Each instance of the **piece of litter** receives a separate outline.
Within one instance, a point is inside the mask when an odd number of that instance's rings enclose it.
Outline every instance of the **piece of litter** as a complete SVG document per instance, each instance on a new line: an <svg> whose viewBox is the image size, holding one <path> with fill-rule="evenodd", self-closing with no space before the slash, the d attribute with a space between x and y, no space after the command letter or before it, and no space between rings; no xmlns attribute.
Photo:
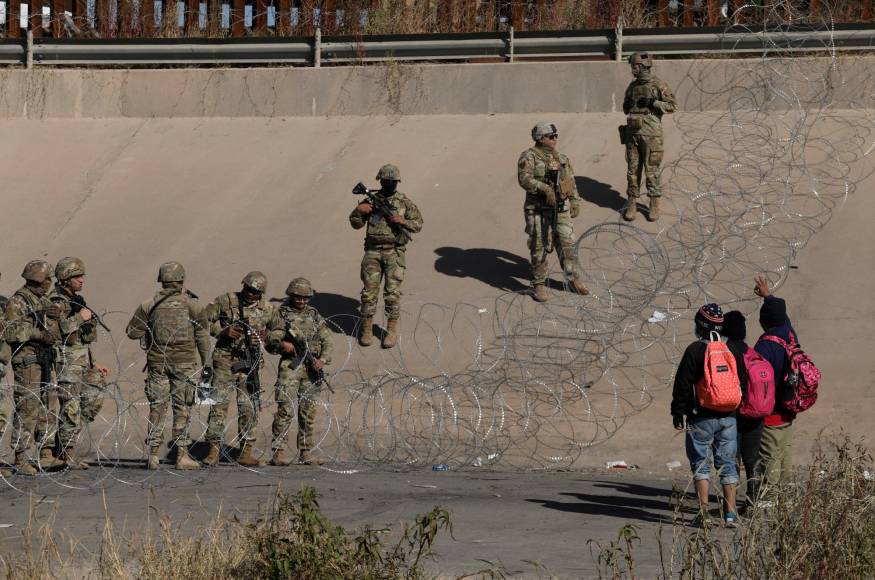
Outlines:
<svg viewBox="0 0 875 580"><path fill-rule="evenodd" d="M614 468L615 469L628 469L629 467L627 463L622 460L615 460L611 461L606 461L606 468L610 469Z"/></svg>
<svg viewBox="0 0 875 580"><path fill-rule="evenodd" d="M676 460L666 463L666 467L670 470L676 469L682 467L682 462Z"/></svg>
<svg viewBox="0 0 875 580"><path fill-rule="evenodd" d="M424 488L433 489L437 489L437 485L421 484L411 484L412 487Z"/></svg>
<svg viewBox="0 0 875 580"><path fill-rule="evenodd" d="M479 308L477 313L484 314L488 312L488 309L484 308Z"/></svg>
<svg viewBox="0 0 875 580"><path fill-rule="evenodd" d="M8 528L13 527L14 524L0 524L0 528Z"/></svg>
<svg viewBox="0 0 875 580"><path fill-rule="evenodd" d="M493 494L493 496L497 498L501 498L502 497L501 494Z"/></svg>
<svg viewBox="0 0 875 580"><path fill-rule="evenodd" d="M651 317L649 317L647 321L650 323L656 323L665 321L668 318L666 313L659 311L654 311Z"/></svg>
<svg viewBox="0 0 875 580"><path fill-rule="evenodd" d="M491 453L487 455L487 459L491 461L496 459L500 455L497 453Z"/></svg>
<svg viewBox="0 0 875 580"><path fill-rule="evenodd" d="M433 465L432 470L433 471L448 471L450 467L446 464L435 464L437 465Z"/></svg>
<svg viewBox="0 0 875 580"><path fill-rule="evenodd" d="M873 474L867 470L864 470L863 472L863 476L865 480L869 481L873 480Z"/></svg>

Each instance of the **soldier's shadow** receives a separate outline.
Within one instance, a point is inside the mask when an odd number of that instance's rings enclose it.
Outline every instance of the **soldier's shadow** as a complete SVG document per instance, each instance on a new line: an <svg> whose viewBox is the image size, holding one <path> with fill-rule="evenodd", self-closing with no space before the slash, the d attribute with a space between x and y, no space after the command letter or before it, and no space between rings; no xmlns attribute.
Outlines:
<svg viewBox="0 0 875 580"><path fill-rule="evenodd" d="M478 248L464 249L456 247L441 247L434 250L438 256L434 265L436 271L449 276L464 278L473 278L500 290L510 292L517 292L525 290L529 287L519 280L528 280L530 272L529 260L507 251L489 248Z"/></svg>
<svg viewBox="0 0 875 580"><path fill-rule="evenodd" d="M585 176L575 176L575 180L579 194L584 201L602 207L618 211L624 209L626 202L620 192L615 189L609 184L601 182Z"/></svg>

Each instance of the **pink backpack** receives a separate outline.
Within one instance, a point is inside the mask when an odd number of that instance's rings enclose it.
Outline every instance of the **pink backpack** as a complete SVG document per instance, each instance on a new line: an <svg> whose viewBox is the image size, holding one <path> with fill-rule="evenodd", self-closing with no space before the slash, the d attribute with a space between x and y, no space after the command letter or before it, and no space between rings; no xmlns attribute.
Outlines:
<svg viewBox="0 0 875 580"><path fill-rule="evenodd" d="M752 348L748 348L743 357L748 377L748 383L746 395L743 399L739 412L740 416L747 418L757 419L765 417L773 413L775 402L775 391L774 370L770 363Z"/></svg>
<svg viewBox="0 0 875 580"><path fill-rule="evenodd" d="M718 333L711 331L711 338L706 349L704 365L704 377L695 385L698 405L703 408L721 412L727 412L735 410L741 402L741 395L740 382L737 371L735 358L725 343L721 341Z"/></svg>
<svg viewBox="0 0 875 580"><path fill-rule="evenodd" d="M764 335L759 339L769 341L778 344L783 347L789 363L788 368L783 379L784 383L792 388L793 396L788 400L782 403L786 409L799 414L813 406L817 399L817 391L821 377L821 372L806 353L802 350L794 334L790 332L790 344L779 337L771 335Z"/></svg>

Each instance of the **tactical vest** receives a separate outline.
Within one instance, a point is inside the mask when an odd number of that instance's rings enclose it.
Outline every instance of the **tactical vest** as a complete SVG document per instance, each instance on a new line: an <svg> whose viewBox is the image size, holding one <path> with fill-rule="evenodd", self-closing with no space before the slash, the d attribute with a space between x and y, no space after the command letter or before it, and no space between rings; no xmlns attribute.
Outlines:
<svg viewBox="0 0 875 580"><path fill-rule="evenodd" d="M316 309L308 306L304 310L300 311L294 309L287 306L280 306L280 315L286 325L287 331L296 339L304 343L311 352L317 357L321 355L322 345L315 343L320 328L322 323L321 317Z"/></svg>
<svg viewBox="0 0 875 580"><path fill-rule="evenodd" d="M367 216L367 222L366 239L367 243L375 245L396 245L403 246L411 240L409 233L404 228L399 225L391 225L383 215L378 215L376 211ZM397 192L386 201L394 208L395 212L403 216L406 212L406 206L402 200L402 194Z"/></svg>
<svg viewBox="0 0 875 580"><path fill-rule="evenodd" d="M653 82L647 82L645 83L636 83L632 85L631 94L631 98L632 106L629 114L654 114L653 110L648 107L639 107L638 103L640 99L645 99L648 101L651 99L659 100L661 96L659 88L657 84Z"/></svg>
<svg viewBox="0 0 875 580"><path fill-rule="evenodd" d="M194 344L194 330L190 317L190 313L187 298L180 292L164 299L158 306L153 309L149 318L149 324L151 331L151 344L158 347L173 347Z"/></svg>

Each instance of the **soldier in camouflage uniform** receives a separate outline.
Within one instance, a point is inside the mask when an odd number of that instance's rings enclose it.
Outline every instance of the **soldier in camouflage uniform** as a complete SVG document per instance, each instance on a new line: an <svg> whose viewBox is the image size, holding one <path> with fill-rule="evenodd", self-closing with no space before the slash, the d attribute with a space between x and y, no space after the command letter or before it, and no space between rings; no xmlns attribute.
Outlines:
<svg viewBox="0 0 875 580"><path fill-rule="evenodd" d="M54 418L50 413L51 396L57 396L53 391L52 363L53 349L59 339L58 318L61 310L47 298L52 285L52 266L43 260L33 260L25 266L22 276L27 283L10 298L5 311L6 325L3 332L3 338L11 347L14 378L13 396L15 409L13 420L13 448L15 452L15 466L21 475L35 475L37 471L30 462L28 454L34 441L40 449L39 465L43 470L64 465L54 457L52 449L54 445Z"/></svg>
<svg viewBox="0 0 875 580"><path fill-rule="evenodd" d="M4 387L3 378L7 375L6 370L11 361L11 349L8 344L2 337L5 324L5 319L0 319L0 388ZM5 396L4 389L0 391L0 442L2 440L9 422L4 403ZM4 312L9 299L4 296L0 295L0 312ZM13 474L11 470L4 468L0 468L0 477L9 477Z"/></svg>
<svg viewBox="0 0 875 580"><path fill-rule="evenodd" d="M392 208L392 214L386 215L367 201L360 203L348 217L353 229L361 229L367 224L364 255L361 265L361 277L363 284L361 295L361 307L362 325L358 342L363 346L369 346L373 340L372 324L376 309L381 279L384 279L384 307L387 320L387 330L382 342L382 348L394 348L398 338L398 320L400 316L401 288L406 267L406 246L413 234L422 231L423 219L416 205L404 194L396 191L400 178L400 171L396 166L388 164L381 167L376 178L381 182L381 188L375 196Z"/></svg>
<svg viewBox="0 0 875 580"><path fill-rule="evenodd" d="M211 333L217 340L212 359L214 395L216 402L211 408L205 438L211 447L203 463L211 467L218 462L227 413L232 396L237 400L238 422L238 437L240 441L240 452L237 460L240 465L255 467L262 466L261 462L252 455L252 447L256 439L257 415L260 408L260 381L258 376L263 365L262 348L267 339L267 329L277 310L263 298L268 284L266 277L262 272L254 271L247 274L242 281L243 286L241 292L230 292L217 297L206 309Z"/></svg>
<svg viewBox="0 0 875 580"><path fill-rule="evenodd" d="M197 383L201 377L207 381L213 373L209 363L209 324L196 296L183 287L185 272L183 266L177 262L168 262L160 266L158 279L163 288L153 298L138 307L127 327L127 337L139 341L147 354L148 376L146 380L145 391L150 406L146 444L150 448L146 469L155 470L159 467L158 451L163 440L164 418L170 403L173 411L172 446L176 451L176 469L200 469L200 464L189 456L188 447L191 441L189 437L190 411L195 401Z"/></svg>
<svg viewBox="0 0 875 580"><path fill-rule="evenodd" d="M627 194L629 198L623 216L626 221L633 221L637 214L637 199L640 194L640 183L643 172L647 182L648 195L650 200L647 216L648 221L656 221L659 217L659 204L661 193L659 172L664 153L663 134L661 119L663 115L673 113L677 106L671 87L651 73L652 61L647 53L635 53L630 58L630 64L635 77L626 90L622 109L627 116L627 124L621 128L621 135L626 148L627 172Z"/></svg>
<svg viewBox="0 0 875 580"><path fill-rule="evenodd" d="M295 404L297 401L298 419L297 446L299 453L298 462L302 464L323 464L322 460L312 455L312 433L316 409L315 400L322 388L324 367L330 363L333 347L331 334L324 320L315 308L308 305L313 292L310 282L302 277L291 280L286 292L288 298L279 308L269 330L267 347L268 351L281 356L276 386L276 398L277 408L272 427L273 440L271 465L287 465L292 462L284 453L288 432L295 414Z"/></svg>
<svg viewBox="0 0 875 580"><path fill-rule="evenodd" d="M557 150L558 132L555 124L540 122L532 130L532 138L536 144L520 155L518 163L518 182L526 192L524 213L531 257L533 296L536 301L542 302L548 299L545 285L548 274L547 255L554 247L571 290L580 294L588 294L588 290L579 277L572 220L578 216L580 211L580 200L574 177L574 171L568 158ZM555 229L553 223L555 213Z"/></svg>
<svg viewBox="0 0 875 580"><path fill-rule="evenodd" d="M56 285L48 299L60 309L58 321L60 340L55 349L55 367L60 405L58 435L59 459L65 462L66 466L73 469L87 469L89 465L75 457L74 448L81 430L83 417L82 409L83 405L88 408L85 420L93 420L96 413L92 412L102 404L102 381L109 371L105 366L94 363L90 345L97 340L97 322L91 310L86 306L84 298L79 294L84 284L85 268L83 261L74 257L65 257L58 262L55 269Z"/></svg>

